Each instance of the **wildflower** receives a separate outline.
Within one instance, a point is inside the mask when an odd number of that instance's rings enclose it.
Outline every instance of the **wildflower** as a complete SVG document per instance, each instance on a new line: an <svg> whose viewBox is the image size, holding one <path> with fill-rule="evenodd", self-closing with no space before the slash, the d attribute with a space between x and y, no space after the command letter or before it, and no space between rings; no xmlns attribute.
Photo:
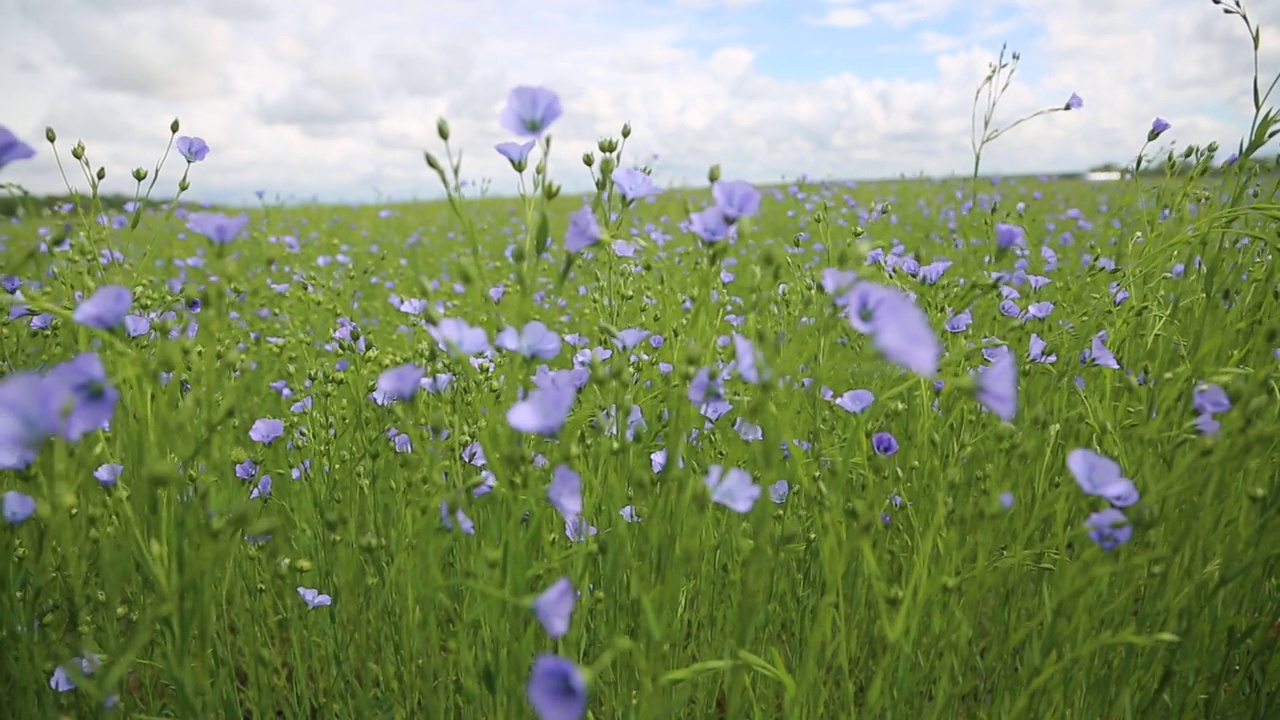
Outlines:
<svg viewBox="0 0 1280 720"><path fill-rule="evenodd" d="M1090 528L1088 537L1105 551L1110 551L1128 542L1131 538L1133 529L1124 513L1116 508L1109 508L1090 514L1085 525Z"/></svg>
<svg viewBox="0 0 1280 720"><path fill-rule="evenodd" d="M1147 137L1148 142L1153 142L1165 132L1171 128L1170 122L1161 117L1156 117L1153 121Z"/></svg>
<svg viewBox="0 0 1280 720"><path fill-rule="evenodd" d="M65 666L59 665L54 671L49 680L49 687L58 692L68 692L77 688ZM92 653L86 653L86 657L74 657L67 665L78 665L82 675L91 676L101 664L101 657Z"/></svg>
<svg viewBox="0 0 1280 720"><path fill-rule="evenodd" d="M942 348L928 323L928 318L913 300L895 289L869 282L860 282L847 294L845 312L853 328L862 333L869 333L876 347L886 358L904 368L926 377L935 376Z"/></svg>
<svg viewBox="0 0 1280 720"><path fill-rule="evenodd" d="M251 440L264 444L269 444L283 435L284 429L284 424L281 420L269 418L261 418L254 422L249 432L249 436Z"/></svg>
<svg viewBox="0 0 1280 720"><path fill-rule="evenodd" d="M541 654L534 661L528 682L526 694L540 720L579 720L586 714L587 694L586 680L578 666L571 661L554 654Z"/></svg>
<svg viewBox="0 0 1280 720"><path fill-rule="evenodd" d="M206 212L196 212L188 215L186 228L207 238L216 244L222 245L230 243L242 234L249 224L249 217L246 212L235 216L228 216L220 213Z"/></svg>
<svg viewBox="0 0 1280 720"><path fill-rule="evenodd" d="M1081 109L1083 106L1083 99L1073 91L1070 96L1063 108L1063 109L1067 111Z"/></svg>
<svg viewBox="0 0 1280 720"><path fill-rule="evenodd" d="M749 512L761 494L761 488L753 482L749 473L738 468L731 468L726 472L719 464L711 466L705 479L705 484L712 493L711 500L741 514Z"/></svg>
<svg viewBox="0 0 1280 720"><path fill-rule="evenodd" d="M109 384L102 361L96 353L82 353L71 360L55 366L48 371L47 377L56 407L61 413L57 430L57 434L69 442L76 442L87 433L104 428L111 419L119 397L119 391Z"/></svg>
<svg viewBox="0 0 1280 720"><path fill-rule="evenodd" d="M547 489L547 497L550 502L567 522L581 515L583 511L582 486L582 480L580 475L566 465L559 465L553 472L553 479Z"/></svg>
<svg viewBox="0 0 1280 720"><path fill-rule="evenodd" d="M1219 385L1207 383L1199 383L1193 391L1193 405L1197 413L1216 414L1230 411L1232 404L1226 392Z"/></svg>
<svg viewBox="0 0 1280 720"><path fill-rule="evenodd" d="M534 357L545 360L552 360L559 354L562 344L561 337L546 326L543 322L535 320L525 324L520 331L513 327L508 327L501 331L495 339L495 343L498 347L521 355L528 358Z"/></svg>
<svg viewBox="0 0 1280 720"><path fill-rule="evenodd" d="M722 212L718 207L712 206L691 215L688 220L688 230L696 235L705 243L715 243L729 238L733 233L733 227L726 221Z"/></svg>
<svg viewBox="0 0 1280 720"><path fill-rule="evenodd" d="M854 389L843 394L834 400L835 404L850 413L859 414L863 412L873 404L875 397L871 391L864 389Z"/></svg>
<svg viewBox="0 0 1280 720"><path fill-rule="evenodd" d="M532 608L537 618L551 638L558 639L568 632L570 620L575 604L575 591L569 578L562 576L533 601Z"/></svg>
<svg viewBox="0 0 1280 720"><path fill-rule="evenodd" d="M1028 355L1029 359L1036 362L1051 364L1057 361L1057 355L1052 353L1047 354L1044 352L1047 347L1047 343L1037 333L1032 333L1030 339L1030 343Z"/></svg>
<svg viewBox="0 0 1280 720"><path fill-rule="evenodd" d="M421 382L425 374L423 370L414 364L405 364L387 370L381 373L377 381L375 392L382 400L399 400L411 398L421 386Z"/></svg>
<svg viewBox="0 0 1280 720"><path fill-rule="evenodd" d="M35 499L19 491L10 490L4 493L2 504L2 513L6 522L12 525L18 525L30 518L36 511L36 504Z"/></svg>
<svg viewBox="0 0 1280 720"><path fill-rule="evenodd" d="M896 439L891 433L882 431L874 434L871 441L873 451L878 455L886 457L894 455L899 450L899 445Z"/></svg>
<svg viewBox="0 0 1280 720"><path fill-rule="evenodd" d="M35 156L36 152L31 146L19 139L7 128L0 126L0 169L12 162L29 159Z"/></svg>
<svg viewBox="0 0 1280 720"><path fill-rule="evenodd" d="M610 177L614 185L621 193L626 201L632 201L658 194L662 191L655 185L649 175L638 169L632 168L616 168Z"/></svg>
<svg viewBox="0 0 1280 720"><path fill-rule="evenodd" d="M1132 481L1123 476L1121 468L1116 461L1084 448L1077 448L1068 453L1067 466L1077 483L1086 494L1101 497L1118 507L1128 507L1138 502L1140 495Z"/></svg>
<svg viewBox="0 0 1280 720"><path fill-rule="evenodd" d="M992 364L979 371L976 381L976 396L978 401L1006 422L1011 422L1016 415L1018 395L1017 366L1012 352L1004 352L997 357Z"/></svg>
<svg viewBox="0 0 1280 720"><path fill-rule="evenodd" d="M46 438L56 430L58 422L58 411L57 400L46 377L37 373L24 371L10 374L0 379L0 469L17 470L26 469L35 458L39 448Z"/></svg>
<svg viewBox="0 0 1280 720"><path fill-rule="evenodd" d="M505 142L495 145L495 150L509 161L513 168L518 172L523 172L526 167L528 156L536 144L536 140L531 140L525 143Z"/></svg>
<svg viewBox="0 0 1280 720"><path fill-rule="evenodd" d="M786 500L789 494L790 488L788 480L782 479L769 486L768 488L771 501L777 504L783 504Z"/></svg>
<svg viewBox="0 0 1280 720"><path fill-rule="evenodd" d="M568 228L565 235L564 244L567 251L575 254L598 243L603 234L591 206L585 205L577 211L571 214Z"/></svg>
<svg viewBox="0 0 1280 720"><path fill-rule="evenodd" d="M181 156L185 159L188 164L199 162L204 160L210 149L205 140L199 137L179 136L175 142L176 148Z"/></svg>
<svg viewBox="0 0 1280 720"><path fill-rule="evenodd" d="M300 586L295 589L308 607L312 609L324 606L329 606L333 603L331 596L327 594L322 594L316 589Z"/></svg>
<svg viewBox="0 0 1280 720"><path fill-rule="evenodd" d="M1011 510L1015 502L1014 493L1006 491L1000 493L998 498L1001 505L1005 510Z"/></svg>
<svg viewBox="0 0 1280 720"><path fill-rule="evenodd" d="M712 194L715 204L726 223L733 224L742 218L752 216L758 213L761 201L761 195L753 186L745 181L716 181L712 187Z"/></svg>
<svg viewBox="0 0 1280 720"><path fill-rule="evenodd" d="M110 488L115 486L123 470L123 465L119 464L109 463L100 465L93 473L94 478L105 488Z"/></svg>
<svg viewBox="0 0 1280 720"><path fill-rule="evenodd" d="M503 127L517 136L539 138L553 122L561 116L563 111L560 100L556 93L544 87L518 86L509 91L506 106L500 117L500 122Z"/></svg>
<svg viewBox="0 0 1280 720"><path fill-rule="evenodd" d="M486 352L490 350L486 331L482 328L472 326L463 320L454 318L442 318L438 324L427 326L429 334L435 339L441 349L454 353L471 356Z"/></svg>
<svg viewBox="0 0 1280 720"><path fill-rule="evenodd" d="M997 244L1000 249L1007 250L1015 247L1026 247L1025 238L1023 228L1017 225L1004 223L997 223L995 227Z"/></svg>
<svg viewBox="0 0 1280 720"><path fill-rule="evenodd" d="M524 399L514 404L507 412L507 419L510 426L520 432L549 436L557 434L563 427L576 398L576 388L571 387L552 387L535 389Z"/></svg>
<svg viewBox="0 0 1280 720"><path fill-rule="evenodd" d="M72 315L72 319L79 324L98 329L111 329L121 324L127 315L133 300L131 289L118 285L107 285L98 289L78 306Z"/></svg>

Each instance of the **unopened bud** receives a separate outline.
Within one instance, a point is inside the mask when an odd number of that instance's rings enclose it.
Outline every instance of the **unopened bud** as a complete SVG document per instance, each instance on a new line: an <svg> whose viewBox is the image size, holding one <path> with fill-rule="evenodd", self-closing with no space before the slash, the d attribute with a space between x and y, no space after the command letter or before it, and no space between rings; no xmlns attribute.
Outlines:
<svg viewBox="0 0 1280 720"><path fill-rule="evenodd" d="M132 175L135 180L140 183L144 181L148 176L148 171L144 168L140 167L133 170Z"/></svg>
<svg viewBox="0 0 1280 720"><path fill-rule="evenodd" d="M709 182L714 184L721 178L721 169L719 164L714 164L710 169L708 175Z"/></svg>
<svg viewBox="0 0 1280 720"><path fill-rule="evenodd" d="M629 121L622 126L621 131L621 136L624 140L628 138L631 134L631 127Z"/></svg>
<svg viewBox="0 0 1280 720"><path fill-rule="evenodd" d="M450 129L446 119L442 117L437 120L437 131L439 138L443 141L447 142L450 137Z"/></svg>
<svg viewBox="0 0 1280 720"><path fill-rule="evenodd" d="M176 135L179 131L180 127L179 119L175 117L169 126L171 133Z"/></svg>
<svg viewBox="0 0 1280 720"><path fill-rule="evenodd" d="M553 200L560 194L561 186L557 183L547 181L544 185L544 196L548 201Z"/></svg>
<svg viewBox="0 0 1280 720"><path fill-rule="evenodd" d="M82 141L77 141L76 145L72 147L71 152L72 157L78 161L83 159L85 151L85 147Z"/></svg>
<svg viewBox="0 0 1280 720"><path fill-rule="evenodd" d="M190 182L185 178L181 179L178 185L179 192L186 192L190 187Z"/></svg>
<svg viewBox="0 0 1280 720"><path fill-rule="evenodd" d="M46 140L51 144L55 143L57 139L56 133L52 127L46 127L45 134Z"/></svg>
<svg viewBox="0 0 1280 720"><path fill-rule="evenodd" d="M582 156L582 161L586 167L590 168L593 167L595 161L594 154L590 152L584 152Z"/></svg>
<svg viewBox="0 0 1280 720"><path fill-rule="evenodd" d="M106 173L105 168L100 166L96 173L96 177L99 182L103 181L106 177Z"/></svg>
<svg viewBox="0 0 1280 720"><path fill-rule="evenodd" d="M430 168L439 173L443 172L443 167L435 156L428 151L424 151L424 157L427 164Z"/></svg>

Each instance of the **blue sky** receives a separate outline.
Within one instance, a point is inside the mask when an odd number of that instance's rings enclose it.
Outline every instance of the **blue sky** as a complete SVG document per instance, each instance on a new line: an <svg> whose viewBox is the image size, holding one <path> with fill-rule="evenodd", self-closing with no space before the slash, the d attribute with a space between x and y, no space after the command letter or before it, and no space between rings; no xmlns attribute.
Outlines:
<svg viewBox="0 0 1280 720"><path fill-rule="evenodd" d="M1100 163L1130 161L1157 114L1174 123L1161 148L1215 140L1232 147L1248 126L1250 57L1242 26L1202 0L455 0L62 0L41 0L0 23L0 123L41 148L37 159L5 168L3 178L42 193L64 190L58 167L41 141L47 125L69 140L83 139L108 174L105 191L131 193L130 170L154 165L171 118L182 118L183 133L202 136L214 150L193 172L190 198L253 203L253 192L361 203L384 197L432 197L440 191L422 163L422 150L440 151L435 118L448 117L469 179L492 179L495 192L511 192L514 178L492 146L509 139L497 121L510 87L543 85L560 93L566 112L555 124L557 181L574 193L591 181L575 158L628 121L633 125L632 157L659 156L654 177L662 185L700 184L713 163L733 177L766 183L794 177L868 179L923 174L939 177L968 172L972 93L1004 42L1023 53L1019 73L997 113L998 125L1064 101L1074 91L1086 99L1083 110L1047 116L1001 139L983 155L986 172L1004 174L1079 171ZM1264 73L1280 71L1280 2L1258 2L1252 11L1263 28ZM171 164L157 187L170 194L183 168ZM117 35L131 38L125 46L102 42Z"/></svg>

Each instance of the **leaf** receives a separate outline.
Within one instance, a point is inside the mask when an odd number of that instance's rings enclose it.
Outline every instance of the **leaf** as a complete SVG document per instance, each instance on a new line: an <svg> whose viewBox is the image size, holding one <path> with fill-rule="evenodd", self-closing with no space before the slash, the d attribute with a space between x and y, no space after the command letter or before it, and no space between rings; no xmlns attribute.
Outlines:
<svg viewBox="0 0 1280 720"><path fill-rule="evenodd" d="M684 682L709 673L726 671L738 663L731 660L711 660L697 663L682 669L671 671L663 675L660 679L660 684L670 684Z"/></svg>
<svg viewBox="0 0 1280 720"><path fill-rule="evenodd" d="M537 256L541 256L549 247L550 232L548 214L545 208L541 212L537 228L536 229L534 246Z"/></svg>

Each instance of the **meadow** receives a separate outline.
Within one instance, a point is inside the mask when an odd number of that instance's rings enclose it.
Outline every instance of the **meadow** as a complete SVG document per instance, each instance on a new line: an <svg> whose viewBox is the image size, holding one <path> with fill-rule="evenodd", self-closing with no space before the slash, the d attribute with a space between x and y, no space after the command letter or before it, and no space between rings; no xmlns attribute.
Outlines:
<svg viewBox="0 0 1280 720"><path fill-rule="evenodd" d="M374 207L263 206L247 212L177 201L101 211L90 150L48 133L45 150L9 141L0 162L62 162L83 172L87 192L65 205L23 197L24 212L0 226L6 323L0 325L0 543L0 716L184 718L1263 718L1280 716L1280 279L1273 258L1280 236L1277 181L1259 155L1276 123L1258 95L1259 132L1224 164L1212 146L1152 159L1168 172L1102 182L975 178L868 183L808 180L760 187L710 171L711 190L662 190L626 152L631 127L591 148L550 147L560 102L548 88L517 87L500 122L521 140L496 148L511 161L519 198L480 197L457 163L445 120L423 166L444 184L447 201ZM217 153L174 121L169 134L185 192ZM582 151L596 194L563 193L545 164L567 169ZM1177 127L1160 119L1134 136L1144 151ZM144 198L160 168L134 174Z"/></svg>

